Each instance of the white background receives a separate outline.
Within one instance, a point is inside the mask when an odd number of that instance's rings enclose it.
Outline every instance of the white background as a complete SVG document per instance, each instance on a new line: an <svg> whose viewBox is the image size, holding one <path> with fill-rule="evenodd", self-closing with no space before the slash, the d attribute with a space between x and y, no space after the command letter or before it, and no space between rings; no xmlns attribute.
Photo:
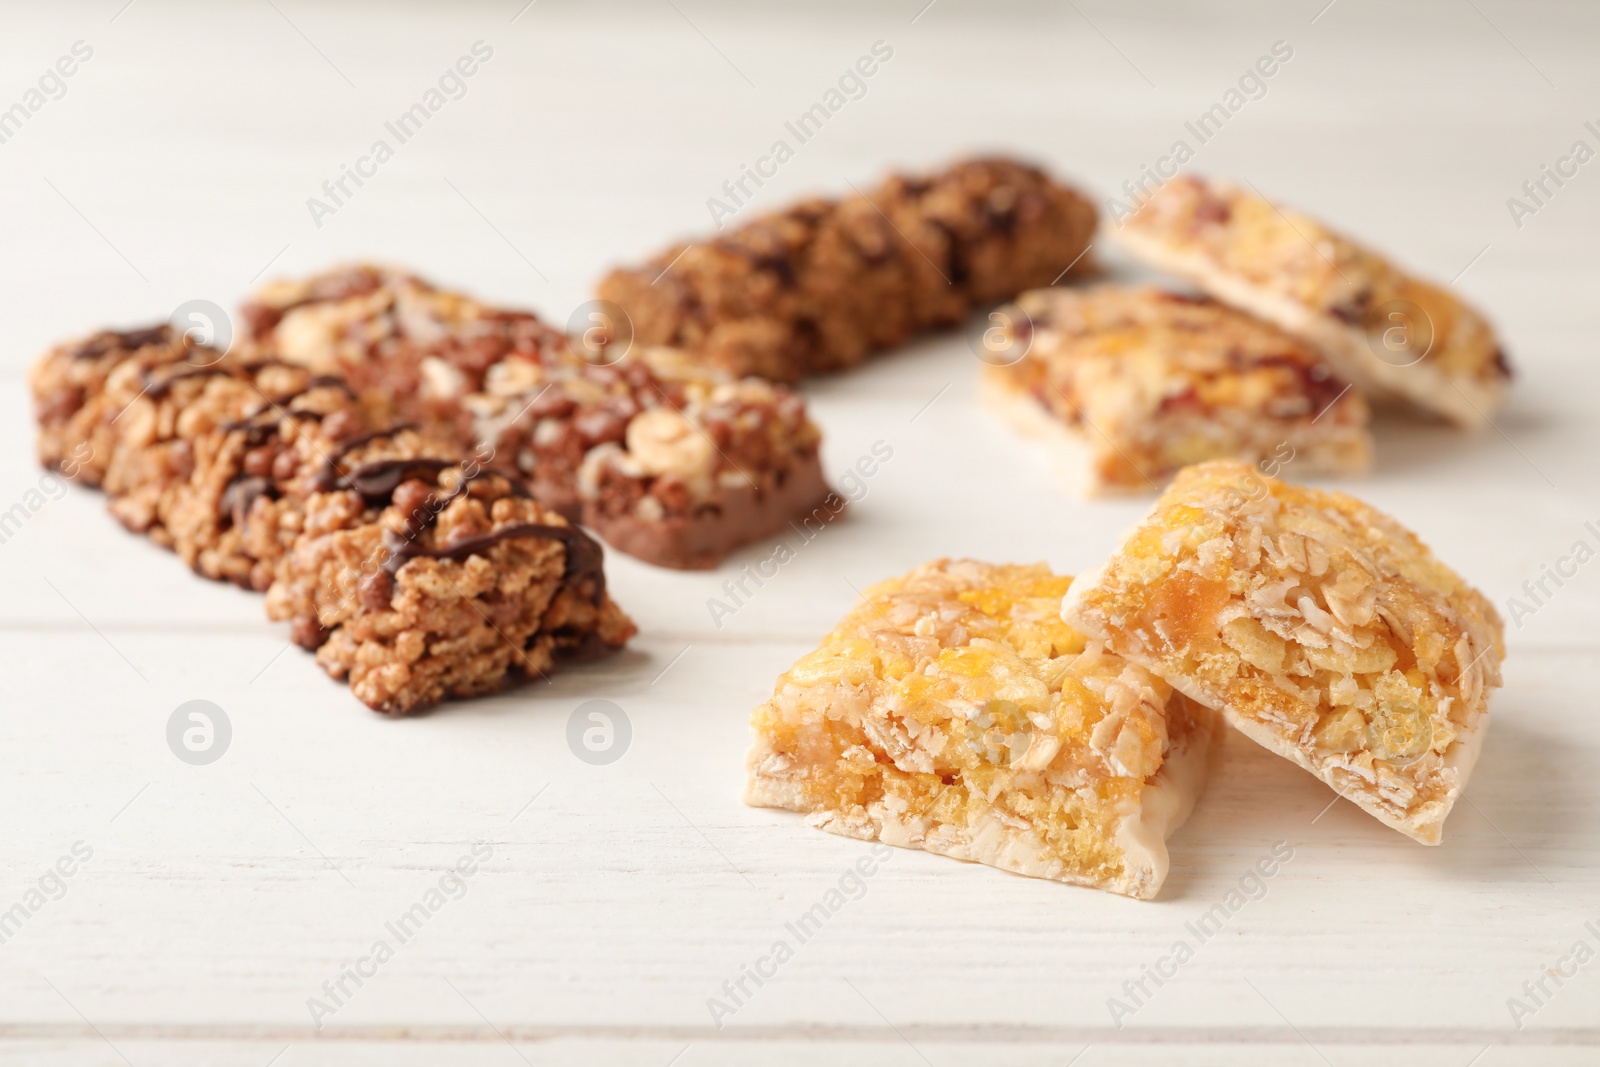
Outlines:
<svg viewBox="0 0 1600 1067"><path fill-rule="evenodd" d="M959 336L943 336L808 387L834 475L883 440L894 452L857 505L717 629L706 599L773 546L755 546L712 574L669 573L610 553L612 589L642 629L627 653L546 684L395 723L371 714L264 619L261 598L192 577L175 558L120 530L90 491L51 500L0 548L0 910L81 839L94 856L0 951L0 1061L54 1064L617 1064L851 1063L1591 1064L1600 1035L1600 960L1515 1029L1506 1002L1597 928L1597 563L1508 632L1509 656L1484 757L1437 850L1379 826L1292 766L1231 738L1194 820L1171 841L1175 868L1160 901L1147 904L901 851L719 1031L706 1007L868 848L739 804L748 711L868 584L945 553L1082 570L1099 562L1146 502L1080 503L1036 452L975 405L976 362ZM756 209L988 148L1033 157L1102 198L1160 154L1279 39L1295 55L1190 165L1195 172L1242 177L1458 287L1501 327L1520 377L1495 427L1473 436L1394 416L1379 423L1376 471L1348 487L1401 518L1501 605L1600 521L1593 459L1599 162L1589 164L1518 229L1505 202L1600 120L1600 13L1583 5L1478 0L1186 5L1152 3L729 5L698 1L401 4L99 2L0 8L0 109L81 39L94 56L0 151L0 512L37 486L25 368L52 341L97 327L158 320L189 298L233 306L256 279L374 257L563 322L604 268L709 228L706 201L881 39L894 57L760 193ZM305 203L479 39L494 57L347 205L316 227ZM494 858L317 1032L306 1003L480 840ZM1119 1030L1106 1006L1279 841L1295 858ZM609 767L581 763L565 742L569 713L589 698L614 700L632 721L632 747ZM164 740L176 705L214 700L232 720L232 747L210 767L180 763Z"/></svg>

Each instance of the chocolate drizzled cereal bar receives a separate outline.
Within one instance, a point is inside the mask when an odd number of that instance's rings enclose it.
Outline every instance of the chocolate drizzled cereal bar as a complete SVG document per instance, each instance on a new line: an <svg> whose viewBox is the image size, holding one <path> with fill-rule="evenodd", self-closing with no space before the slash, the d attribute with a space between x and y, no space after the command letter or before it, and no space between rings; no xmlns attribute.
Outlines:
<svg viewBox="0 0 1600 1067"><path fill-rule="evenodd" d="M591 537L534 500L519 477L486 469L470 458L442 459L411 448L382 450L414 453L373 458L371 437L345 443L315 474L315 489L304 501L303 526L268 593L269 617L289 620L294 641L316 651L318 662L334 677L347 678L357 698L385 714L406 714L450 697L469 697L499 690L519 678L543 676L559 659L588 658L620 647L636 629L606 594L602 549Z"/></svg>
<svg viewBox="0 0 1600 1067"><path fill-rule="evenodd" d="M70 468L70 476L85 485L98 487L110 462L120 409L106 396L107 381L115 374L140 378L149 371L172 363L199 370L220 358L221 353L192 343L188 337L163 324L124 332L105 331L54 347L36 362L29 373L38 426L37 447L42 465L55 471Z"/></svg>
<svg viewBox="0 0 1600 1067"><path fill-rule="evenodd" d="M356 266L300 283L274 283L261 291L245 313L258 351L352 382L370 418L411 420L524 473L540 502L595 530L617 549L658 565L693 568L714 566L732 549L782 529L792 520L839 513L819 467L820 436L797 393L757 379L736 379L667 350L638 348L625 355L607 349L609 365L582 359L565 338L530 314L495 309L397 272Z"/></svg>
<svg viewBox="0 0 1600 1067"><path fill-rule="evenodd" d="M40 452L47 465L62 466L90 441L95 462L76 464L84 481L99 484L111 497L110 509L125 525L174 550L199 573L269 593L269 615L291 620L294 640L313 649L330 674L349 678L357 696L379 711L402 715L451 696L473 696L549 670L556 658L584 657L621 646L634 628L605 594L599 544L532 499L519 476L492 470L452 441L403 425L372 431L353 389L341 379L256 354L225 355L154 328L56 348L35 368L33 380L41 421Z"/></svg>
<svg viewBox="0 0 1600 1067"><path fill-rule="evenodd" d="M1058 607L1072 580L1041 566L1002 566L967 560L938 560L871 588L821 645L779 678L772 698L754 710L746 803L806 812L809 823L831 832L983 863L1021 874L1092 886L1141 898L1154 897L1168 871L1167 837L1184 821L1204 784L1207 752L1220 727L1214 714L1173 693L1164 681L1062 623Z"/></svg>
<svg viewBox="0 0 1600 1067"><path fill-rule="evenodd" d="M1120 244L1140 259L1189 279L1209 294L1279 326L1311 344L1341 376L1374 397L1396 397L1469 428L1486 424L1501 402L1512 374L1507 358L1487 320L1446 288L1414 277L1375 252L1305 216L1231 184L1182 175L1160 187L1113 235Z"/></svg>
<svg viewBox="0 0 1600 1067"><path fill-rule="evenodd" d="M683 348L725 372L793 383L810 374L847 368L924 330L957 325L974 307L1012 298L1023 290L1052 284L1074 264L1080 272L1092 266L1086 252L1096 227L1096 211L1087 199L1033 167L1007 159L971 159L927 177L892 176L868 193L839 200L811 199L706 241L673 245L641 266L616 269L599 283L598 294L627 312L637 342Z"/></svg>
<svg viewBox="0 0 1600 1067"><path fill-rule="evenodd" d="M1086 493L1155 492L1183 465L1224 457L1285 467L1307 474L1361 473L1371 465L1372 445L1365 399L1332 373L1308 346L1266 323L1211 301L1184 297L1157 289L1104 286L1086 290L1046 289L1029 292L998 314L1006 337L996 350L1002 358L983 367L983 397L1025 433L1064 445Z"/></svg>
<svg viewBox="0 0 1600 1067"><path fill-rule="evenodd" d="M1306 769L1382 822L1425 844L1439 844L1444 821L1464 789L1487 731L1489 690L1501 684L1503 626L1491 602L1438 560L1407 528L1351 496L1307 489L1264 476L1247 464L1219 461L1185 469L1107 564L1073 583L1062 604L1065 621L1223 715L1249 738Z"/></svg>

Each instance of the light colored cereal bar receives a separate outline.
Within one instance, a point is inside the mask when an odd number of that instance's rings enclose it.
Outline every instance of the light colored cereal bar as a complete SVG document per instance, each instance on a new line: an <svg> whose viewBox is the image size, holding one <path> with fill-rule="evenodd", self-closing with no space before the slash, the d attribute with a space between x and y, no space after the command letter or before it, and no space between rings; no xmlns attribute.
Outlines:
<svg viewBox="0 0 1600 1067"><path fill-rule="evenodd" d="M1210 712L1172 694L1167 684L1062 623L1057 609L1072 580L1041 565L1011 566L941 559L873 587L822 644L779 678L772 698L754 711L746 802L804 812L811 823L831 832L924 850L1033 876L1092 886L1143 898L1155 896L1169 868L1165 839L1187 816L1203 784L1207 751L1218 724Z"/></svg>
<svg viewBox="0 0 1600 1067"><path fill-rule="evenodd" d="M997 314L1004 338L983 370L984 398L1025 433L1056 443L1070 456L1076 479L1088 495L1156 491L1182 466L1210 459L1227 458L1286 466L1307 474L1354 473L1370 467L1372 447L1364 398L1333 374L1307 346L1266 323L1206 299L1185 297L1158 289L1105 286L1087 290L1045 289L1030 292Z"/></svg>
<svg viewBox="0 0 1600 1067"><path fill-rule="evenodd" d="M1184 176L1165 183L1112 235L1126 250L1153 265L1186 277L1213 296L1275 324L1312 344L1341 376L1374 397L1396 397L1466 427L1482 425L1501 403L1512 370L1487 320L1445 288L1414 277L1375 252L1305 216L1231 184Z"/></svg>
<svg viewBox="0 0 1600 1067"><path fill-rule="evenodd" d="M1068 623L1105 641L1113 651L1155 672L1192 698L1222 711L1228 721L1259 744L1305 768L1384 823L1426 844L1438 844L1446 817L1465 786L1486 731L1488 690L1501 684L1502 624L1492 604L1436 558L1412 533L1388 516L1347 495L1307 489L1264 476L1247 464L1219 461L1185 469L1107 564L1073 584L1062 607Z"/></svg>

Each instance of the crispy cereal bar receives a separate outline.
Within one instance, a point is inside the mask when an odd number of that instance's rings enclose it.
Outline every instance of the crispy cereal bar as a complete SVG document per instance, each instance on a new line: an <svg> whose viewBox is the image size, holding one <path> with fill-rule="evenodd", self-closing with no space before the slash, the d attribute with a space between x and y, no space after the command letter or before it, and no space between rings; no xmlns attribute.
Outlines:
<svg viewBox="0 0 1600 1067"><path fill-rule="evenodd" d="M586 534L532 499L519 478L487 470L471 460L449 463L425 454L354 460L360 445L348 441L304 503L303 529L278 567L277 579L268 592L269 617L289 620L294 641L317 652L318 662L335 678L347 678L355 695L378 712L405 715L448 698L482 695L549 672L557 658L587 658L620 647L636 629L606 594L601 547Z"/></svg>
<svg viewBox="0 0 1600 1067"><path fill-rule="evenodd" d="M1012 298L1024 289L1051 284L1074 264L1086 271L1092 263L1085 255L1097 223L1092 203L1035 168L1007 159L973 159L926 177L892 176L870 192L837 201L814 199L757 219L725 235L670 247L643 265L615 270L599 283L598 294L627 312L637 341L686 349L726 372L786 382L855 365L872 352L899 345L918 332L958 324L974 307Z"/></svg>
<svg viewBox="0 0 1600 1067"><path fill-rule="evenodd" d="M842 501L828 490L819 462L820 436L797 393L758 379L736 379L667 350L640 348L609 366L582 359L565 338L530 314L493 309L404 274L358 266L302 283L274 283L259 294L246 315L260 351L353 382L371 421L410 420L523 472L540 502L592 528L617 549L661 566L713 567L730 551L804 518L830 519L842 511Z"/></svg>
<svg viewBox="0 0 1600 1067"><path fill-rule="evenodd" d="M1352 473L1369 468L1372 451L1365 400L1332 374L1306 346L1265 323L1205 299L1192 299L1156 289L1105 286L1088 290L1042 289L1023 294L1014 306L998 311L1000 359L985 362L982 386L985 399L1025 433L1063 445L1087 495L1157 491L1180 467L1216 457L1282 464L1293 462L1306 473ZM1007 354L1026 352L1007 363Z"/></svg>
<svg viewBox="0 0 1600 1067"><path fill-rule="evenodd" d="M295 641L318 650L319 662L336 677L348 677L358 697L380 711L402 715L449 697L477 695L550 670L556 659L582 658L621 646L635 628L606 595L599 544L532 499L520 476L494 470L452 442L403 425L369 431L354 392L343 380L268 358L222 355L155 330L140 335L106 335L51 351L34 371L44 461L107 490L111 510L125 525L174 550L197 572L269 593L269 615L292 620Z"/></svg>
<svg viewBox="0 0 1600 1067"><path fill-rule="evenodd" d="M1232 185L1184 176L1163 184L1113 235L1126 250L1154 266L1181 274L1215 297L1273 323L1313 345L1339 375L1375 397L1397 397L1468 428L1486 422L1500 404L1512 371L1488 321L1444 288L1411 276L1376 253L1308 218Z"/></svg>
<svg viewBox="0 0 1600 1067"><path fill-rule="evenodd" d="M773 697L754 711L746 803L805 812L812 824L835 833L933 852L1021 873L1151 898L1169 870L1165 839L1187 816L1204 783L1206 756L1218 725L1212 713L1172 693L1167 684L1061 623L1058 603L1073 579L1053 574L1045 565L1011 566L941 559L873 587L823 642L778 679Z"/></svg>
<svg viewBox="0 0 1600 1067"><path fill-rule="evenodd" d="M1445 818L1466 784L1486 731L1488 690L1501 684L1502 625L1494 607L1393 519L1348 496L1304 488L1264 476L1246 463L1216 461L1185 469L1107 564L1073 584L1062 605L1065 620L1196 700L1221 710L1231 724L1265 747L1305 768L1386 824L1426 844L1439 844Z"/></svg>
<svg viewBox="0 0 1600 1067"><path fill-rule="evenodd" d="M31 369L30 382L38 425L37 445L41 463L49 469L66 471L72 478L90 486L98 486L110 462L121 409L106 396L106 382L117 372L142 384L145 374L171 364L185 364L187 369L201 370L221 357L221 352L196 345L164 323L124 332L105 331L52 348Z"/></svg>

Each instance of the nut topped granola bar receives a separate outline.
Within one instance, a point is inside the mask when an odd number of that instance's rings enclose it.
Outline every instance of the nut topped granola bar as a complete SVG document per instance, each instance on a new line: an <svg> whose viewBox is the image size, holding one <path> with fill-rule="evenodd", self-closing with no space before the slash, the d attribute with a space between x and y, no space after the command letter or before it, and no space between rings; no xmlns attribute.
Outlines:
<svg viewBox="0 0 1600 1067"><path fill-rule="evenodd" d="M683 348L728 373L793 383L810 374L845 369L922 331L958 324L973 307L1011 298L1023 290L1052 283L1075 264L1084 271L1092 265L1085 255L1097 223L1092 203L1038 169L1010 159L971 159L929 176L892 176L868 193L839 200L810 199L707 241L675 245L641 266L616 269L598 284L599 296L626 311L638 342Z"/></svg>
<svg viewBox="0 0 1600 1067"><path fill-rule="evenodd" d="M967 560L939 560L872 587L824 642L779 678L772 698L754 711L746 802L808 813L810 823L834 833L929 851L1013 871L1148 898L1156 894L1169 868L1165 839L1186 818L1203 784L1206 756L1217 726L1213 714L1173 694L1164 682L1067 626L1059 619L1059 602L1073 580L1043 566L996 565Z"/></svg>
<svg viewBox="0 0 1600 1067"><path fill-rule="evenodd" d="M491 368L509 356L537 363L574 358L563 335L529 312L497 308L435 286L420 277L391 268L355 263L304 279L272 281L259 289L241 310L251 342L276 357L345 379L357 392L375 426L409 420L472 448L471 427L459 408L461 397L480 390Z"/></svg>
<svg viewBox="0 0 1600 1067"><path fill-rule="evenodd" d="M998 313L1007 334L1006 352L1027 350L1020 360L986 363L982 373L985 399L1026 433L1057 441L1080 455L1081 481L1087 494L1156 491L1183 465L1218 458L1295 464L1309 473L1352 473L1369 468L1372 452L1365 399L1332 374L1309 348L1273 327L1210 300L1190 298L1156 289L1105 286L1087 290L1032 290Z"/></svg>
<svg viewBox="0 0 1600 1067"><path fill-rule="evenodd" d="M1488 321L1446 289L1410 275L1375 252L1305 216L1230 184L1183 176L1163 184L1113 235L1128 251L1155 266L1185 276L1213 296L1271 322L1313 345L1342 376L1375 397L1396 397L1469 428L1486 422L1502 401L1511 369Z"/></svg>
<svg viewBox="0 0 1600 1067"><path fill-rule="evenodd" d="M589 526L618 549L658 565L692 568L715 566L729 551L812 514L834 517L838 509L820 507L832 496L820 468L820 436L799 395L760 379L736 379L667 350L642 347L605 365L583 358L564 337L528 313L502 311L435 288L415 277L372 267L351 267L300 283L274 283L257 296L248 315L260 351L353 382L370 422L407 419L523 472L541 503Z"/></svg>
<svg viewBox="0 0 1600 1067"><path fill-rule="evenodd" d="M1264 476L1244 463L1218 461L1185 469L1107 564L1075 582L1063 602L1064 619L1197 700L1220 710L1231 724L1264 747L1302 766L1381 821L1425 844L1439 844L1444 820L1465 786L1488 725L1488 690L1501 684L1503 626L1491 602L1435 558L1416 536L1386 515L1347 495L1304 488Z"/></svg>
<svg viewBox="0 0 1600 1067"><path fill-rule="evenodd" d="M609 367L570 363L551 366L510 359L491 369L484 392L464 398L480 440L528 475L540 500L589 527L617 549L654 564L682 568L713 568L731 549L785 529L793 519L832 520L843 508L826 483L820 464L820 436L799 394L756 378L736 379L686 365L678 353L648 349Z"/></svg>

